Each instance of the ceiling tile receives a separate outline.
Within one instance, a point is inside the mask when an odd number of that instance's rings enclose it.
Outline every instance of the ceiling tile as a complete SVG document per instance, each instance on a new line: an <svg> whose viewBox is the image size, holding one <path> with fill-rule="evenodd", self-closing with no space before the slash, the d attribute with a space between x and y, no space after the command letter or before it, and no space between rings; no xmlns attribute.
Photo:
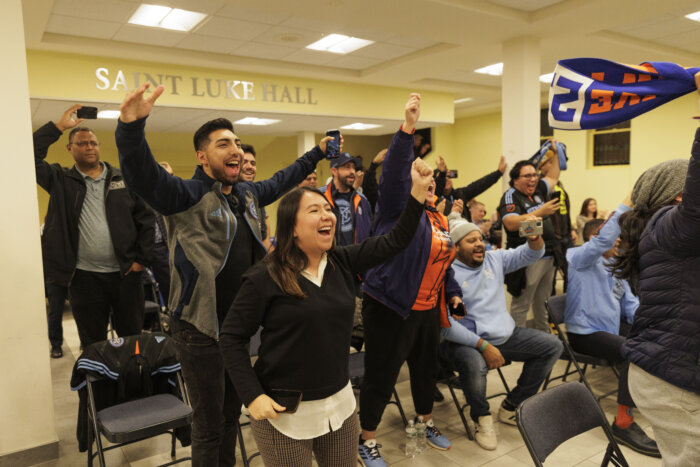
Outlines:
<svg viewBox="0 0 700 467"><path fill-rule="evenodd" d="M51 15L45 29L46 32L69 35L102 39L111 39L121 27L120 23L73 17L56 15Z"/></svg>
<svg viewBox="0 0 700 467"><path fill-rule="evenodd" d="M689 20L686 18L674 18L663 21L639 27L631 28L623 31L624 34L646 40L654 40L668 36L700 29L700 23Z"/></svg>
<svg viewBox="0 0 700 467"><path fill-rule="evenodd" d="M273 25L278 24L289 18L289 14L268 9L259 9L254 7L237 4L238 5L228 5L217 11L216 16L220 16L243 21L248 21Z"/></svg>
<svg viewBox="0 0 700 467"><path fill-rule="evenodd" d="M303 49L295 52L284 58L283 61L316 65L324 65L337 58L336 54Z"/></svg>
<svg viewBox="0 0 700 467"><path fill-rule="evenodd" d="M118 0L92 0L88 1L82 0L56 0L52 10L53 14L76 17L94 19L103 21L108 17L110 21L117 22L126 22L138 7L136 4Z"/></svg>
<svg viewBox="0 0 700 467"><path fill-rule="evenodd" d="M501 5L510 8L523 11L535 11L561 2L564 0L529 0L525 1L521 0L487 0L491 3Z"/></svg>
<svg viewBox="0 0 700 467"><path fill-rule="evenodd" d="M281 59L295 52L298 48L278 46L276 45L263 44L252 42L247 42L242 45L231 52L232 55L236 55L266 59Z"/></svg>
<svg viewBox="0 0 700 467"><path fill-rule="evenodd" d="M700 25L693 30L677 34L673 34L656 40L656 42L666 45L689 51L695 53L700 53ZM697 64L688 64L692 66Z"/></svg>
<svg viewBox="0 0 700 467"><path fill-rule="evenodd" d="M386 60L392 59L415 51L417 49L387 43L375 42L352 53L353 56L365 57Z"/></svg>
<svg viewBox="0 0 700 467"><path fill-rule="evenodd" d="M307 30L319 33L343 33L342 28L343 22L339 17L321 18L298 16L292 16L281 23L281 26L285 26L294 28Z"/></svg>
<svg viewBox="0 0 700 467"><path fill-rule="evenodd" d="M237 47L244 43L243 41L221 38L222 37L207 36L195 34L189 34L178 43L175 47L185 49L217 53L229 53Z"/></svg>
<svg viewBox="0 0 700 467"><path fill-rule="evenodd" d="M388 43L416 49L420 49L428 47L437 43L438 42L426 39L416 36L396 35L384 41Z"/></svg>
<svg viewBox="0 0 700 467"><path fill-rule="evenodd" d="M203 24L197 28L196 33L200 34L240 40L248 40L252 39L271 27L264 24L219 17L211 17Z"/></svg>
<svg viewBox="0 0 700 467"><path fill-rule="evenodd" d="M302 48L320 39L322 34L306 30L280 26L275 26L268 29L255 37L254 42L288 47Z"/></svg>
<svg viewBox="0 0 700 467"><path fill-rule="evenodd" d="M340 56L336 59L326 63L327 66L331 66L335 67L359 70L375 65L381 62L382 60L371 58L353 56L352 54Z"/></svg>
<svg viewBox="0 0 700 467"><path fill-rule="evenodd" d="M170 7L214 15L227 3L221 0L157 0L159 1L153 0L148 1L146 0L142 0L142 3L164 4Z"/></svg>
<svg viewBox="0 0 700 467"><path fill-rule="evenodd" d="M119 30L113 37L114 40L152 45L171 47L180 42L185 37L187 33L178 31L173 31L157 28L125 24Z"/></svg>

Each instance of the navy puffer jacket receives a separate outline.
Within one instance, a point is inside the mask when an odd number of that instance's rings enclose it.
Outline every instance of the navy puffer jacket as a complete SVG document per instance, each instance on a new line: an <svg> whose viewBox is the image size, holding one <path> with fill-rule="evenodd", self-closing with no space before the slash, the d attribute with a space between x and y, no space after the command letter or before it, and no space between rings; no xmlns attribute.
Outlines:
<svg viewBox="0 0 700 467"><path fill-rule="evenodd" d="M653 216L642 234L639 247L640 257L640 278L639 291L640 305L636 313L632 329L622 349L623 356L647 372L683 389L700 394L700 128L696 132L681 204L676 206L663 208Z"/></svg>

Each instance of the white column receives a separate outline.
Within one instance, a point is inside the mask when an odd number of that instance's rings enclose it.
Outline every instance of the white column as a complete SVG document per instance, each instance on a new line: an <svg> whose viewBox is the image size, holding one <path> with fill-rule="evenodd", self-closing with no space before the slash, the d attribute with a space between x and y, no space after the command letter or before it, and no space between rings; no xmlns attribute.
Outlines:
<svg viewBox="0 0 700 467"><path fill-rule="evenodd" d="M518 37L503 43L503 60L504 66L502 80L502 149L510 169L517 161L529 158L539 146L540 128L540 48L538 39L529 37ZM503 178L504 190L508 185L509 178L507 172Z"/></svg>
<svg viewBox="0 0 700 467"><path fill-rule="evenodd" d="M0 173L0 219L0 286L0 366L2 373L0 380L0 465L26 464L27 460L43 462L58 456L57 436L54 425L54 413L41 254L37 192L33 156L32 133L21 0L3 0L0 4L0 40L3 44L3 71L0 80L2 84L4 113L0 114L0 137L4 143L3 153L3 167Z"/></svg>
<svg viewBox="0 0 700 467"><path fill-rule="evenodd" d="M311 149L316 145L315 138L315 133L312 131L303 131L298 134L297 141L297 155L300 156L304 154Z"/></svg>

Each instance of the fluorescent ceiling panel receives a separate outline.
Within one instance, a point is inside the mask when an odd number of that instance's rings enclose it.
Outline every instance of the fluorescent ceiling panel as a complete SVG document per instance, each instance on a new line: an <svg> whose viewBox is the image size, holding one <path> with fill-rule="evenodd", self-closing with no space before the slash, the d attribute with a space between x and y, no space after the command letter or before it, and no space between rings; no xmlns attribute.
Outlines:
<svg viewBox="0 0 700 467"><path fill-rule="evenodd" d="M337 34L330 34L315 42L306 46L309 49L340 54L347 54L374 43L374 41Z"/></svg>
<svg viewBox="0 0 700 467"><path fill-rule="evenodd" d="M97 117L99 119L115 119L119 118L120 114L120 110L102 110L98 112Z"/></svg>
<svg viewBox="0 0 700 467"><path fill-rule="evenodd" d="M280 120L274 119L265 119L254 117L246 117L234 122L235 124L244 125L249 125L262 126L271 125L280 122Z"/></svg>
<svg viewBox="0 0 700 467"><path fill-rule="evenodd" d="M383 125L373 124L368 124L362 123L356 122L358 123L354 123L340 127L341 129L350 130L366 130L378 128L382 126Z"/></svg>
<svg viewBox="0 0 700 467"><path fill-rule="evenodd" d="M206 17L206 14L180 9L175 9L165 6L158 5L142 4L136 11L129 20L129 23L145 26L161 28L180 31L190 31Z"/></svg>
<svg viewBox="0 0 700 467"><path fill-rule="evenodd" d="M490 75L495 76L501 76L503 72L503 62L490 65L474 70L477 73Z"/></svg>

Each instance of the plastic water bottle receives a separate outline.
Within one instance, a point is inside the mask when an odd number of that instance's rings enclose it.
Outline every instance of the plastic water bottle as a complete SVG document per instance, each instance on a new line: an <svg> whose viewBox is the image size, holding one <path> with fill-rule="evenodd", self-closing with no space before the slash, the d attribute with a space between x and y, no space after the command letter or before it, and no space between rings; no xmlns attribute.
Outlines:
<svg viewBox="0 0 700 467"><path fill-rule="evenodd" d="M417 451L417 447L416 430L413 419L412 421L411 419L405 429L406 433L406 437L405 452L406 457L415 457Z"/></svg>
<svg viewBox="0 0 700 467"><path fill-rule="evenodd" d="M417 451L420 453L427 450L426 429L426 424L423 420L423 416L418 416L416 426Z"/></svg>

